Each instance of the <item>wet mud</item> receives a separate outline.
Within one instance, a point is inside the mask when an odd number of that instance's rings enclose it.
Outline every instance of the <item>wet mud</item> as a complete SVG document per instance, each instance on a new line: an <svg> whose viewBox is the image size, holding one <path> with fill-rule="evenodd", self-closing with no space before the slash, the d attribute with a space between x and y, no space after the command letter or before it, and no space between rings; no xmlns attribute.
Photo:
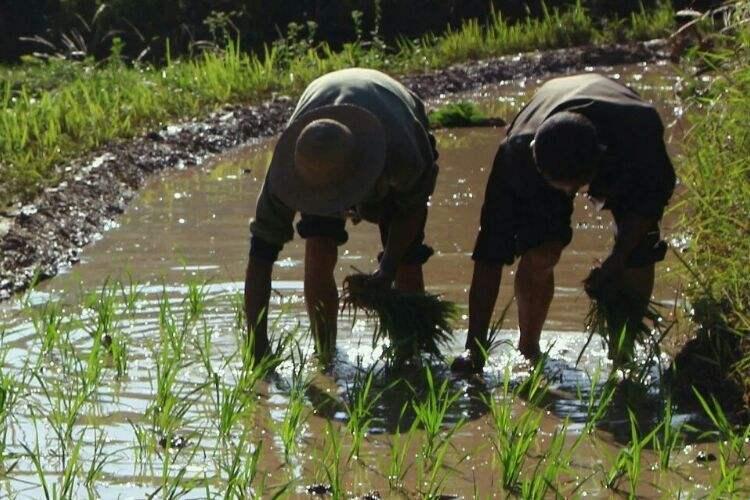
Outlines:
<svg viewBox="0 0 750 500"><path fill-rule="evenodd" d="M114 143L80 160L60 166L65 178L58 186L48 189L32 202L0 212L0 301L27 287L33 280L49 278L80 261L83 247L101 238L102 233L114 226L126 207L146 181L157 172L189 168L200 164L208 157L254 140L279 133L290 114L294 103L288 98L278 98L256 106L226 106L205 119L170 126L149 132L136 139ZM596 47L591 46L517 55L457 65L444 70L409 76L401 79L424 98L434 98L479 87L485 84L554 73L581 70L585 67L651 61L667 58L663 41Z"/></svg>

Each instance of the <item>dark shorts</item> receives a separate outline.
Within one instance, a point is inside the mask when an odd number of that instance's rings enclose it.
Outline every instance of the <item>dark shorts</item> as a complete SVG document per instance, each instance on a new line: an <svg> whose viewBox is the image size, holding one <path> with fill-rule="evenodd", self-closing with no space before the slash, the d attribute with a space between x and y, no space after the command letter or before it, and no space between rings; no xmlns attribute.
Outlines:
<svg viewBox="0 0 750 500"><path fill-rule="evenodd" d="M328 237L336 241L338 245L342 245L348 241L348 236L345 219L303 214L297 224L297 233L304 239L312 237ZM424 243L425 236L424 231L427 214L427 206L424 207L421 228L418 235L409 247L401 263L408 265L424 264L434 253L433 249ZM385 210L378 223L383 248L387 244L388 232L391 223L396 214L389 210ZM382 257L382 252L378 255L378 260Z"/></svg>
<svg viewBox="0 0 750 500"><path fill-rule="evenodd" d="M481 214L480 229L473 254L473 260L508 265L529 250L548 242L560 242L565 246L569 244L572 238L571 218L573 211L573 198L561 191L551 187L538 174L529 155L515 155L504 142L498 151L488 182ZM641 267L663 260L667 249L666 243L660 239L659 228L657 224L632 252L627 263L628 267ZM615 211L614 216L617 223L621 215ZM529 196L518 196L520 191Z"/></svg>

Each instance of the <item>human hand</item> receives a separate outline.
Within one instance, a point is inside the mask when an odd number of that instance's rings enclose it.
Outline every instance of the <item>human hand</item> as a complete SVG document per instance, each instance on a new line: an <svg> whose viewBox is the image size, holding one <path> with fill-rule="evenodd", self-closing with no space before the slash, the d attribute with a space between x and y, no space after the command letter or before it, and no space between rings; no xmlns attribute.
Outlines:
<svg viewBox="0 0 750 500"><path fill-rule="evenodd" d="M595 297L600 296L604 293L620 280L625 267L624 259L618 255L612 254L598 267L593 269L584 281L584 289L590 297Z"/></svg>
<svg viewBox="0 0 750 500"><path fill-rule="evenodd" d="M395 278L395 274L385 269L381 266L373 273L364 278L363 286L367 288L376 289L390 289Z"/></svg>

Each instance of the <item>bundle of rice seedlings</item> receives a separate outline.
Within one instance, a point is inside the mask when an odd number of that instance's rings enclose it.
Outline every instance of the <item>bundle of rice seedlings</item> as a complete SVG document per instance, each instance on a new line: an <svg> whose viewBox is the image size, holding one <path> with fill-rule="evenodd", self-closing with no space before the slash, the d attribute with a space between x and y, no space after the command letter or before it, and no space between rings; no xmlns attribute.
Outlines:
<svg viewBox="0 0 750 500"><path fill-rule="evenodd" d="M344 285L343 307L355 312L362 311L366 317L377 319L373 340L373 345L382 340L387 340L386 356L397 359L405 359L423 351L440 357L441 348L449 343L453 335L452 322L458 317L458 307L452 302L441 300L439 296L426 293L412 293L400 291L396 289L378 289L366 286L367 274L355 274L346 278Z"/></svg>
<svg viewBox="0 0 750 500"><path fill-rule="evenodd" d="M578 357L577 364L593 338L597 334L602 338L603 346L608 349L608 355L617 367L632 361L634 356L636 344L656 346L657 350L661 338L657 339L657 343L652 343L652 332L654 328L658 329L661 316L655 302L648 302L644 308L643 299L637 297L628 290L613 286L605 289L587 292L591 300L589 309L585 321L585 329L589 332L589 336Z"/></svg>
<svg viewBox="0 0 750 500"><path fill-rule="evenodd" d="M467 101L459 101L454 103L449 103L441 107L430 112L428 118L432 129L464 127L481 127L506 126L506 121L500 118L491 118L486 116L474 103Z"/></svg>

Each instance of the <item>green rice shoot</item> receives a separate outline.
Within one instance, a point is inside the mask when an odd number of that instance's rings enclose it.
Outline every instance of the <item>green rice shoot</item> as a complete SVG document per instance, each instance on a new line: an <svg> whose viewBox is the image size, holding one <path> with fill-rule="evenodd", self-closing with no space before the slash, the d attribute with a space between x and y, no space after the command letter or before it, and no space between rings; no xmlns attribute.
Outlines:
<svg viewBox="0 0 750 500"><path fill-rule="evenodd" d="M428 116L431 129L447 128L470 127L497 126L502 126L506 125L505 119L497 118L491 118L482 112L476 104L470 101L459 101L446 104L430 112Z"/></svg>
<svg viewBox="0 0 750 500"><path fill-rule="evenodd" d="M382 340L387 341L386 357L397 359L406 359L421 352L441 356L441 348L448 345L453 335L452 323L458 318L458 306L452 302L442 300L437 294L406 292L395 289L376 289L365 285L366 274L354 274L345 280L343 303L345 308L356 313L361 310L366 316L377 320L373 335L373 346Z"/></svg>

